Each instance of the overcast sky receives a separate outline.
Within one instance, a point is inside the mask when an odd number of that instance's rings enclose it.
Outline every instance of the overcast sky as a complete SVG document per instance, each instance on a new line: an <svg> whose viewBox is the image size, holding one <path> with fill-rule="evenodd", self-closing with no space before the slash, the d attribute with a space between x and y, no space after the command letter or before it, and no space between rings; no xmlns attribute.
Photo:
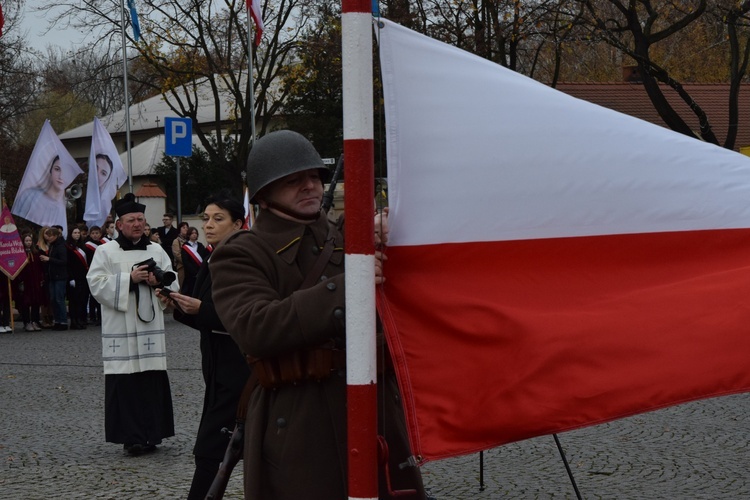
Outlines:
<svg viewBox="0 0 750 500"><path fill-rule="evenodd" d="M49 14L45 17L40 13L33 12L32 8L43 5L49 4L49 0L26 0L26 10L23 15L22 28L27 34L27 43L34 48L45 52L47 45L53 45L68 49L81 41L83 35L72 28L58 29L52 30L46 34L42 33L47 29Z"/></svg>

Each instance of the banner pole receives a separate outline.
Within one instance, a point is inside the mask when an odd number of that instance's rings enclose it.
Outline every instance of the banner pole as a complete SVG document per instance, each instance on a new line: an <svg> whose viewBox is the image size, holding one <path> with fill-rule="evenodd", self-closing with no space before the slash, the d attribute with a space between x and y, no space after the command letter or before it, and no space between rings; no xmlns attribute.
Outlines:
<svg viewBox="0 0 750 500"><path fill-rule="evenodd" d="M254 78L253 71L254 67L253 48L252 25L250 8L246 8L247 14L247 21L248 53L248 76L249 90L248 95L250 107L251 115L250 125L251 129L250 150L253 147L256 137L255 101L254 96Z"/></svg>
<svg viewBox="0 0 750 500"><path fill-rule="evenodd" d="M9 312L9 321L10 319L9 325L12 332L14 329L14 325L13 302L13 297L12 290L11 281L10 277L6 277L8 278L8 290Z"/></svg>
<svg viewBox="0 0 750 500"><path fill-rule="evenodd" d="M129 188L129 192L133 194L133 183L132 162L131 151L130 128L130 117L129 108L130 106L128 88L128 76L127 63L125 21L125 0L121 0L121 24L122 46L123 68L124 94L125 119L126 131L126 145L128 168Z"/></svg>
<svg viewBox="0 0 750 500"><path fill-rule="evenodd" d="M372 29L371 0L342 0L342 62L344 163L346 184L345 195L345 245L347 392L348 495L350 499L378 499L376 344L375 340L374 221L374 158Z"/></svg>
<svg viewBox="0 0 750 500"><path fill-rule="evenodd" d="M560 441L557 434L553 433L553 437L567 472L572 485L576 494L577 500L582 500L582 497L577 485L571 469L568 462Z"/></svg>

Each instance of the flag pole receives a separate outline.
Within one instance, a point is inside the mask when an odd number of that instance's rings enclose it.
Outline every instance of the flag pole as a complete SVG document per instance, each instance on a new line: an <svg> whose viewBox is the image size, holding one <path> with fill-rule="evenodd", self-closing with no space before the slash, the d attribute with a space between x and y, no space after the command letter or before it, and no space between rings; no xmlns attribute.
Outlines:
<svg viewBox="0 0 750 500"><path fill-rule="evenodd" d="M342 57L344 158L346 186L345 195L346 218L345 223L346 338L347 372L347 427L349 499L378 499L377 412L376 350L375 334L374 229L374 133L372 108L373 94L371 0L342 0Z"/></svg>
<svg viewBox="0 0 750 500"><path fill-rule="evenodd" d="M249 90L248 94L250 102L251 118L250 124L251 130L250 149L252 149L256 136L255 104L254 94L253 55L253 48L254 46L252 34L251 12L248 4L247 13L247 26L248 48L248 68Z"/></svg>
<svg viewBox="0 0 750 500"><path fill-rule="evenodd" d="M125 107L126 141L127 160L128 166L129 192L133 193L133 187L132 160L131 153L130 126L130 119L129 106L130 106L128 90L128 74L127 65L126 44L125 21L125 0L121 0L121 24L122 46L123 68L123 72Z"/></svg>
<svg viewBox="0 0 750 500"><path fill-rule="evenodd" d="M10 322L9 323L12 332L14 329L14 325L13 302L13 296L12 291L11 280L9 276L6 276L8 283L8 296L9 308L10 312L9 317Z"/></svg>

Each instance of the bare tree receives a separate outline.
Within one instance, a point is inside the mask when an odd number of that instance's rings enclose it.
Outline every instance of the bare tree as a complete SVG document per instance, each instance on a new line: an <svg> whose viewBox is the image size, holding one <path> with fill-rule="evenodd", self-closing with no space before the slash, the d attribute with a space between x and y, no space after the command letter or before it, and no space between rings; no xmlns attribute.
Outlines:
<svg viewBox="0 0 750 500"><path fill-rule="evenodd" d="M0 136L10 143L15 143L17 136L15 132L19 120L33 108L35 95L38 89L39 81L34 67L32 55L26 44L23 34L19 32L19 11L24 3L15 1L8 1L3 3L3 8L5 20L3 35L0 39Z"/></svg>
<svg viewBox="0 0 750 500"><path fill-rule="evenodd" d="M89 103L95 107L97 115L102 116L120 110L124 104L123 82L122 73L123 67L121 58L118 53L112 54L97 49L91 50L66 51L58 47L48 47L43 69L41 73L44 81L45 88L50 91L74 94L79 100ZM143 90L132 85L130 91L136 101L139 97L138 92L143 94Z"/></svg>
<svg viewBox="0 0 750 500"><path fill-rule="evenodd" d="M138 3L142 39L137 43L129 26L125 26L134 81L152 93L163 94L176 115L193 118L194 130L212 161L234 174L237 180L243 168L251 137L251 122L253 118L260 124L259 133L265 132L280 109L289 90L280 77L286 65L294 60L298 37L309 23L314 0L267 0L262 4L266 28L260 48L253 49L255 65L254 89L250 90L247 70L248 52L247 14L244 0L145 0ZM67 0L58 4L59 13L53 22L64 22L72 17L74 26L88 29L94 38L87 46L113 54L121 48L121 0ZM198 106L205 95L212 95L217 106L211 124L201 122L197 114ZM223 96L230 96L232 124L221 123ZM253 92L256 97L256 110L254 118L249 97ZM233 141L224 141L223 136L228 133L232 135ZM229 144L235 151L225 151ZM228 164L226 158L233 158Z"/></svg>
<svg viewBox="0 0 750 500"><path fill-rule="evenodd" d="M667 100L658 82L664 83L673 88L688 105L699 119L701 137L708 142L719 143L711 128L707 115L688 93L680 83L671 76L668 70L653 57L653 49L655 45L668 39L681 31L700 18L706 10L707 0L632 0L626 3L619 0L580 0L585 10L583 19L592 31L592 36L603 39L633 59L639 68L644 88L659 115L671 129L690 136L695 136L693 130Z"/></svg>
<svg viewBox="0 0 750 500"><path fill-rule="evenodd" d="M729 103L729 126L726 139L723 146L732 150L735 146L739 121L739 95L741 83L746 79L748 63L750 56L750 18L748 14L750 10L750 1L746 0L742 2L726 1L720 0L710 6L710 11L714 19L726 23L729 46L730 86Z"/></svg>

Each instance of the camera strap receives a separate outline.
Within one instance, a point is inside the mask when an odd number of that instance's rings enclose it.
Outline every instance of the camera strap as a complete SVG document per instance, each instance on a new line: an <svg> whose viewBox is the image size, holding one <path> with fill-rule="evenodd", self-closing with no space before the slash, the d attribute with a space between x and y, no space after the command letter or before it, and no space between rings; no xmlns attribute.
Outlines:
<svg viewBox="0 0 750 500"><path fill-rule="evenodd" d="M134 291L135 295L136 307L137 316L142 322L149 323L155 319L156 313L153 303L153 300L149 301L151 306L151 312L152 318L147 320L141 317L140 310L140 299L139 295L140 287L140 283L136 283ZM150 286L148 290L151 290Z"/></svg>

